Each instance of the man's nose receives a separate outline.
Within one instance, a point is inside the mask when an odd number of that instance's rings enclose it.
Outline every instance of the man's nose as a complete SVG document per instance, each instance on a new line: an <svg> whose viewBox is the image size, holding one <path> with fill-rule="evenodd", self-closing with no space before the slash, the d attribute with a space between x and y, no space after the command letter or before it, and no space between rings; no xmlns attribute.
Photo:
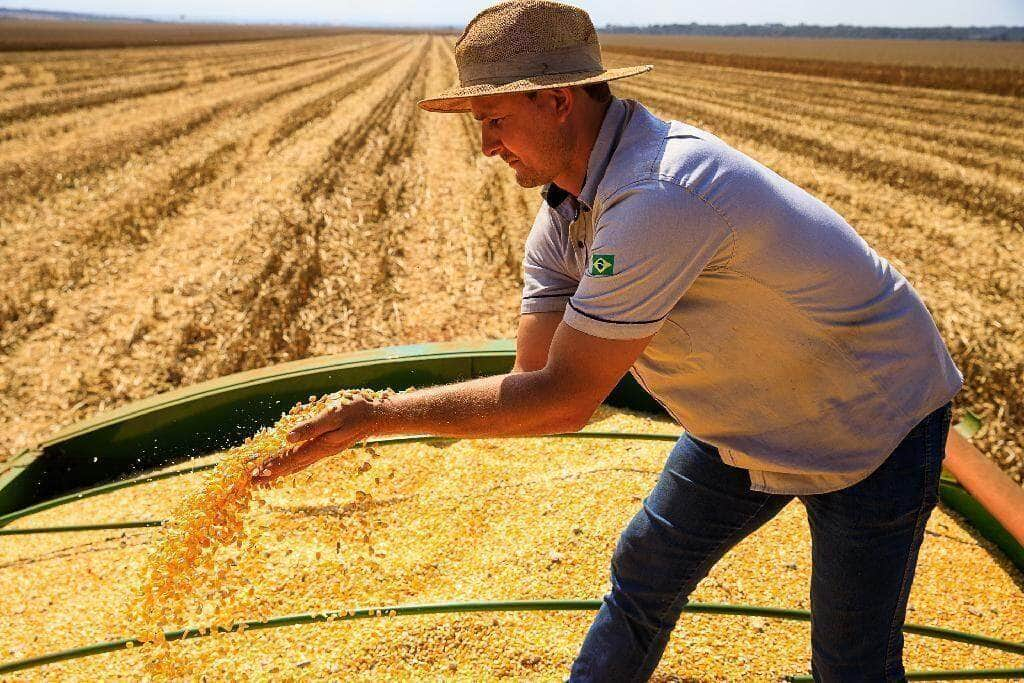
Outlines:
<svg viewBox="0 0 1024 683"><path fill-rule="evenodd" d="M499 152L501 148L500 140L494 135L488 132L486 127L482 125L481 132L481 149L483 154L488 157L493 156Z"/></svg>

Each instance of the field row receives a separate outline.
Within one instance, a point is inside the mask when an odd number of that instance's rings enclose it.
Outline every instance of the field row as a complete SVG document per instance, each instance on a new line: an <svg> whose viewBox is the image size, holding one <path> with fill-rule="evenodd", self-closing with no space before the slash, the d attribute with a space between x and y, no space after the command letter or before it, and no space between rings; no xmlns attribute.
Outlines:
<svg viewBox="0 0 1024 683"><path fill-rule="evenodd" d="M140 241L150 240L163 219L174 215L237 159L229 153L250 149L257 144L267 122L261 115L269 116L273 124L265 144L275 149L304 126L325 117L324 103L339 102L383 71L396 53L391 50L368 52L326 78L308 79L254 92L187 113L171 125L145 130L153 134L122 142L119 153L104 155L93 150L74 150L70 158L42 159L42 168L19 179L37 184L11 192L46 192L46 202L32 196L7 204L7 242L0 251L9 255L0 272L21 290L40 292L91 279L89 271L97 269L104 260L82 251L83 246L134 251ZM19 332L37 323L22 313L45 317L47 312L13 290L4 294L0 320L0 345L8 349ZM66 177L68 187L59 190L45 181L59 182Z"/></svg>
<svg viewBox="0 0 1024 683"><path fill-rule="evenodd" d="M0 189L0 215L19 208L19 199L35 203L60 189L88 184L90 174L121 165L133 157L200 130L209 122L247 115L265 104L346 75L373 56L384 57L391 55L395 45L384 43L362 51L347 53L324 64L305 64L287 69L269 78L243 76L229 82L183 89L75 111L26 124L25 131L15 129L10 133L14 139L0 143L0 169L3 179Z"/></svg>
<svg viewBox="0 0 1024 683"><path fill-rule="evenodd" d="M715 66L810 75L828 78L889 84L900 86L972 91L1018 97L1024 96L1024 71L1021 67L1013 68L966 66L936 66L919 64L863 62L829 58L817 59L686 50L675 48L652 47L650 42L641 38L607 48L609 52L625 52L642 55L649 59L658 60L670 59Z"/></svg>
<svg viewBox="0 0 1024 683"><path fill-rule="evenodd" d="M141 21L88 21L41 19L0 19L0 51L29 51L66 50L88 48L114 48L143 47L155 45L193 45L211 43L223 44L238 41L262 41L276 39L345 34L349 29L333 27L255 25L160 23Z"/></svg>
<svg viewBox="0 0 1024 683"><path fill-rule="evenodd" d="M763 87L753 94L748 90L737 93L721 92L728 89L694 79L683 81L685 71L669 67L655 77L623 85L646 98L670 98L685 104L685 113L690 119L703 121L722 130L743 129L760 138L775 138L778 148L797 150L822 162L840 165L852 172L883 180L890 184L946 201L956 201L967 211L989 217L1019 232L1024 231L1024 165L1020 158L977 154L973 145L959 141L956 133L934 131L930 140L927 131L909 133L890 126L886 116L848 115L842 106L803 105L791 101L788 93L774 98Z"/></svg>
<svg viewBox="0 0 1024 683"><path fill-rule="evenodd" d="M535 206L494 161L475 159L475 132L464 118L431 116L415 108L415 99L455 78L451 49L440 38L389 37L333 66L292 65L266 86L228 91L171 113L171 122L130 139L126 161L99 154L86 160L38 157L49 168L34 177L47 180L66 172L68 183L51 182L35 195L9 185L11 197L0 209L6 217L5 244L4 277L20 284L4 298L0 385L8 419L2 430L5 451L25 445L59 424L154 392L279 360L418 340L512 336L518 305L520 248ZM325 51L338 52L340 40Z"/></svg>
<svg viewBox="0 0 1024 683"><path fill-rule="evenodd" d="M787 37L698 36L615 33L602 33L601 40L603 48L610 49L632 46L654 49L752 57L776 57L817 61L857 62L891 66L912 65L953 68L966 67L1012 69L1024 69L1024 43L1004 41L970 41L883 39L854 39Z"/></svg>

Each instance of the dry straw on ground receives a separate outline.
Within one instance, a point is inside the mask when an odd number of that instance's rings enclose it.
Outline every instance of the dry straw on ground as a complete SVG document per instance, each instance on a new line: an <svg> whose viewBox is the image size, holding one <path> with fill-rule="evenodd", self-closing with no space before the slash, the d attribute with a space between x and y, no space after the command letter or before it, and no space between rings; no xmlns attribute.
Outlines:
<svg viewBox="0 0 1024 683"><path fill-rule="evenodd" d="M63 52L7 53L0 77L0 379L0 460L63 426L154 393L232 372L300 357L409 342L509 337L515 334L523 241L540 200L535 191L521 190L499 160L480 157L478 131L470 117L434 117L416 109L415 100L456 80L449 39L433 36L356 34L194 46ZM659 52L653 74L615 86L619 95L638 98L659 112L704 126L830 203L907 276L924 297L968 382L956 408L974 410L986 423L975 443L1019 481L1024 467L1024 196L1024 147L1018 138L1024 119L1020 98L938 88L925 89L844 79L842 70L808 75L693 63ZM618 46L606 56L611 65L634 62L647 47ZM956 85L956 67L948 67L950 88Z"/></svg>

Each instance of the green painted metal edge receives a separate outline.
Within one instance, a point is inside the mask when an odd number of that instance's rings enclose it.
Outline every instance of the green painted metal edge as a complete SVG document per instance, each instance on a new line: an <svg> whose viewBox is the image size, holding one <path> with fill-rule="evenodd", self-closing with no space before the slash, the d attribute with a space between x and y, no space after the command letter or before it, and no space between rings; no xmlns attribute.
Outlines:
<svg viewBox="0 0 1024 683"><path fill-rule="evenodd" d="M942 502L965 518L982 536L996 545L1017 568L1024 572L1024 548L981 503L974 498L956 479L953 475L944 470L940 483L939 494ZM979 431L982 425L981 419L970 410L966 410L964 418L952 428L968 440Z"/></svg>
<svg viewBox="0 0 1024 683"><path fill-rule="evenodd" d="M1024 667L1017 668L985 669L942 670L906 671L905 680L910 681L937 681L960 680L1020 680L1024 679ZM801 675L786 677L787 683L813 683L814 679L812 675Z"/></svg>
<svg viewBox="0 0 1024 683"><path fill-rule="evenodd" d="M319 394L350 386L395 389L460 380L509 369L514 359L514 347L507 339L487 342L427 344L385 348L296 361L231 375L143 399L76 424L46 440L0 492L0 515L50 498L235 445L257 429L276 420L288 407L312 394Z"/></svg>
<svg viewBox="0 0 1024 683"><path fill-rule="evenodd" d="M153 528L165 525L165 520L133 520L129 521L89 524L83 524L71 526L49 526L9 529L0 527L0 536L12 536L42 534L95 531L100 530L120 530L140 528Z"/></svg>
<svg viewBox="0 0 1024 683"><path fill-rule="evenodd" d="M30 477L24 476L26 470L42 455L42 451L37 449L27 449L19 453L1 466L0 473L0 511L9 500L12 505L19 501L27 501L35 497L34 485Z"/></svg>
<svg viewBox="0 0 1024 683"><path fill-rule="evenodd" d="M514 340L507 339L478 342L432 343L392 347L296 361L222 377L141 400L74 425L44 442L0 483L0 515L46 500L235 445L260 427L271 423L293 404L313 394L326 393L344 387L403 388L447 383L509 371L515 359ZM611 404L658 412L662 409L627 375L608 399Z"/></svg>
<svg viewBox="0 0 1024 683"><path fill-rule="evenodd" d="M491 354L503 356L514 352L514 343L506 338L494 341L431 343L389 347L302 359L229 375L173 390L142 399L75 424L63 430L41 444L42 448L62 442L99 428L181 404L239 389L271 383L286 379L320 374L334 370L342 370L357 366L374 365L389 361L443 357L473 357Z"/></svg>
<svg viewBox="0 0 1024 683"><path fill-rule="evenodd" d="M964 415L960 422L954 427L964 438L969 439L973 437L982 427L982 419L970 410L965 410Z"/></svg>

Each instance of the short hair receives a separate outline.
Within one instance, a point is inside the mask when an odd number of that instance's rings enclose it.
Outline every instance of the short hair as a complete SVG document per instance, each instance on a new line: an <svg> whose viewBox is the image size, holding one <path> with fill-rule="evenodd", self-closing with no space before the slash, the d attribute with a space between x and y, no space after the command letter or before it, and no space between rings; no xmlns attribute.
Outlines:
<svg viewBox="0 0 1024 683"><path fill-rule="evenodd" d="M610 87L607 82L599 82L580 86L572 86L580 89L589 97L599 103L603 104L609 102L613 96ZM524 93L531 101L535 99L539 91L528 91Z"/></svg>
<svg viewBox="0 0 1024 683"><path fill-rule="evenodd" d="M606 103L610 101L612 97L611 89L607 82L600 82L581 86L584 92L591 98L600 103Z"/></svg>

